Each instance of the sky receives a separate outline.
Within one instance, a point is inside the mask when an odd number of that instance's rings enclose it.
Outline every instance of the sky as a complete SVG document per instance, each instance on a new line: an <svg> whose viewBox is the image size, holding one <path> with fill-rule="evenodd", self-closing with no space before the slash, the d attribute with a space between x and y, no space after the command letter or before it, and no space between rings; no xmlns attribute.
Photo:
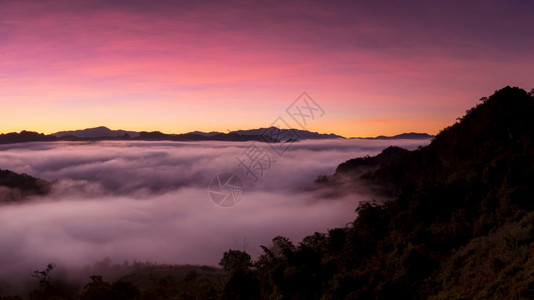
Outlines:
<svg viewBox="0 0 534 300"><path fill-rule="evenodd" d="M425 0L389 1L152 1L127 0L58 1L0 0L0 132L29 130L47 133L100 126L128 130L157 130L168 133L181 133L195 130L221 131L267 127L280 117L297 129L285 110L305 91L325 112L305 125L308 130L342 135L346 137L388 135L414 131L434 134L452 123L480 99L507 85L516 86L529 90L534 87L534 40L532 36L534 5L528 0L496 1L429 1Z"/></svg>

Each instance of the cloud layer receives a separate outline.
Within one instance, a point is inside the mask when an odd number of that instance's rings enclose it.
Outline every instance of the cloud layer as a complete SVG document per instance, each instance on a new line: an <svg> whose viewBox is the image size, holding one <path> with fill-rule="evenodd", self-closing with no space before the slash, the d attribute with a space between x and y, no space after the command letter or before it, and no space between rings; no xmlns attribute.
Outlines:
<svg viewBox="0 0 534 300"><path fill-rule="evenodd" d="M78 266L90 264L107 256L119 263L125 260L151 261L162 263L217 264L223 252L230 248L246 249L254 256L260 254L259 244L267 244L275 235L283 235L297 240L313 232L344 225L355 217L354 209L359 201L368 200L370 196L361 194L346 194L336 199L322 199L320 193L304 191L319 174L332 174L338 164L353 157L375 154L392 144L412 149L427 141L322 140L297 142L282 156L271 153L274 162L257 183L240 168L236 159L252 144L248 142L199 142L191 143L169 142L33 143L0 146L0 167L26 173L48 180L56 180L53 193L44 199L36 199L21 205L7 205L0 207L0 243L3 247L0 263L3 276L11 272L26 272L52 262L59 265ZM245 181L245 190L242 200L237 206L226 208L217 207L209 199L208 184L212 177L223 172L234 172ZM262 151L270 151L267 144L256 143Z"/></svg>

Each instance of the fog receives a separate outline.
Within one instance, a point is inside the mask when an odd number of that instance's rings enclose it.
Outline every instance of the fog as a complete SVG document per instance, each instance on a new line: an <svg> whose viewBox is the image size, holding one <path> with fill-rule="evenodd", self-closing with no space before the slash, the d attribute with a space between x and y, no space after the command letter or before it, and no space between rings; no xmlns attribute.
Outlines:
<svg viewBox="0 0 534 300"><path fill-rule="evenodd" d="M273 237L283 235L296 242L303 237L316 231L324 232L329 228L342 226L354 219L358 202L370 200L370 195L363 193L341 193L338 198L324 197L320 190L306 188L314 185L314 179L321 174L333 174L337 165L345 160L359 156L376 154L389 145L396 145L410 149L429 142L413 140L356 140L339 140L303 141L292 144L282 156L272 152L268 144L253 143L275 159L256 184L238 164L237 159L253 142L67 142L0 145L0 168L30 175L54 182L52 193L45 197L28 199L22 204L0 205L0 244L2 248L0 277L15 273L27 273L51 263L61 266L83 266L109 256L112 262L121 263L125 260L150 261L160 263L217 265L223 252L231 248L245 250L255 257L261 253L260 245L270 245ZM234 172L246 183L242 200L234 207L219 207L209 199L208 185L213 176L223 172Z"/></svg>

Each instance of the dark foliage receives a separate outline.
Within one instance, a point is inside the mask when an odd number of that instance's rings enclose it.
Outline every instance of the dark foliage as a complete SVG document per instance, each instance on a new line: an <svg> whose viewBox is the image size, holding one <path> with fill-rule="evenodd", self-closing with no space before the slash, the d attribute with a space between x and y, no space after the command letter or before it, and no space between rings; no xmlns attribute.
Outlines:
<svg viewBox="0 0 534 300"><path fill-rule="evenodd" d="M40 133L28 131L21 131L20 133L12 132L13 133L0 134L0 144L17 143L25 142L48 141L54 141L56 140L55 136L47 135Z"/></svg>
<svg viewBox="0 0 534 300"><path fill-rule="evenodd" d="M11 202L20 200L27 196L34 195L45 195L50 192L51 184L47 181L30 176L26 174L20 174L7 170L0 169L0 203Z"/></svg>
<svg viewBox="0 0 534 300"><path fill-rule="evenodd" d="M339 175L349 173L353 173L362 169L370 167L377 167L395 160L402 156L404 154L408 152L408 150L395 146L390 146L382 151L379 155L373 156L368 156L351 159L345 162L340 164L336 169L336 175Z"/></svg>
<svg viewBox="0 0 534 300"><path fill-rule="evenodd" d="M475 280L496 280L492 283L499 291L498 298L519 298L534 294L534 267L527 269L520 263L514 269L502 263L511 259L504 257L493 257L491 265L493 272L489 278L450 273L454 261L463 261L466 265L478 258L476 250L457 258L457 249L468 249L480 238L488 239L488 243L502 245L503 251L516 253L530 262L530 257L520 253L534 244L534 217L525 221L523 216L533 210L534 151L534 101L531 95L518 88L505 87L468 111L463 118L437 135L430 145L411 152L397 148L388 148L378 156L353 159L341 164L336 171L337 176L355 176L370 183L390 184L398 193L395 199L382 204L366 203L357 208L358 217L348 227L330 230L326 235L317 233L302 240L297 247L283 237L274 238L272 248L263 247L264 253L254 265L253 269L259 282L262 299L415 299L432 297L441 298L488 298L485 290L468 289L469 283L465 284L466 291L452 293L451 283L455 277ZM499 239L492 236L504 229L506 225L518 232ZM520 228L514 227L518 220L523 220ZM510 281L503 280L501 276L508 276ZM363 167L370 172L359 172Z"/></svg>
<svg viewBox="0 0 534 300"><path fill-rule="evenodd" d="M107 282L103 281L102 276L94 275L90 277L91 282L85 286L83 291L80 296L80 300L114 300L112 299L121 300L130 300L137 299L140 293L138 289L132 283L125 281L120 280L110 284Z"/></svg>

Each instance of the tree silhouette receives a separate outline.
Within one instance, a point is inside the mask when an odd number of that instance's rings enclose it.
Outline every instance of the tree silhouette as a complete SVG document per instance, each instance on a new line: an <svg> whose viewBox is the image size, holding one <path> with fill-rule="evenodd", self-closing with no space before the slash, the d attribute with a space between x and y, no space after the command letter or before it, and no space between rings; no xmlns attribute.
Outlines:
<svg viewBox="0 0 534 300"><path fill-rule="evenodd" d="M227 250L223 255L223 257L219 263L220 266L226 271L232 273L239 271L244 271L248 269L252 264L251 258L249 254L243 251L235 250Z"/></svg>
<svg viewBox="0 0 534 300"><path fill-rule="evenodd" d="M225 271L230 272L230 277L225 286L223 293L223 298L228 299L259 299L259 281L254 273L250 268L252 264L251 258L249 254L243 251L235 250L229 250L224 253L219 265L221 265Z"/></svg>

